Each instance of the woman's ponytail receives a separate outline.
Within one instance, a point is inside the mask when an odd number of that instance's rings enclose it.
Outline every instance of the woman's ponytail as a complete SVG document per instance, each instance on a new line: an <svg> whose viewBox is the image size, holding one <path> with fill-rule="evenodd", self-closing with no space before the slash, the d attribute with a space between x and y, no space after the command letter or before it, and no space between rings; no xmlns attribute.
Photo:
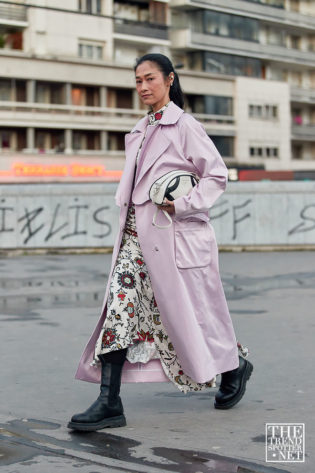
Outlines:
<svg viewBox="0 0 315 473"><path fill-rule="evenodd" d="M170 99L177 105L181 108L183 109L184 107L184 95L181 88L178 75L174 70L174 80L172 85L170 88Z"/></svg>

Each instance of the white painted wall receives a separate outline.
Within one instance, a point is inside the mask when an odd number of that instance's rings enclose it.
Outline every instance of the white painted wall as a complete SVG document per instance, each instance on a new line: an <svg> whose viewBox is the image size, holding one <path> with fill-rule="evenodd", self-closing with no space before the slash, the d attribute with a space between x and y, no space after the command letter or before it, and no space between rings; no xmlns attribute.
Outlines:
<svg viewBox="0 0 315 473"><path fill-rule="evenodd" d="M289 87L287 83L275 81L238 77L235 82L235 111L237 136L236 145L236 161L244 163L261 164L265 163L267 169L290 169L291 151L290 141L291 133L291 123L290 102ZM272 120L255 118L249 117L249 104L274 105L278 106L278 119ZM249 150L250 146L254 144L264 146L278 146L280 159L269 159L265 160L250 157Z"/></svg>
<svg viewBox="0 0 315 473"><path fill-rule="evenodd" d="M106 18L90 15L75 13L65 13L52 10L48 10L35 8L28 8L28 18L29 26L24 32L24 48L25 52L31 53L42 56L78 57L78 43L83 40L102 45L104 49L103 59L112 59L112 51L113 47L112 34L112 20ZM44 6L51 6L57 8L66 8L77 12L77 0L67 0L66 4L61 0L39 0L30 3ZM111 10L106 2L106 13L111 14Z"/></svg>
<svg viewBox="0 0 315 473"><path fill-rule="evenodd" d="M100 184L48 184L39 184L1 185L0 190L0 248L42 248L109 247L113 246L118 230L119 210L114 201L117 184L112 183ZM228 184L227 191L223 194L210 211L210 216L219 244L232 246L247 245L315 245L315 182L239 182Z"/></svg>

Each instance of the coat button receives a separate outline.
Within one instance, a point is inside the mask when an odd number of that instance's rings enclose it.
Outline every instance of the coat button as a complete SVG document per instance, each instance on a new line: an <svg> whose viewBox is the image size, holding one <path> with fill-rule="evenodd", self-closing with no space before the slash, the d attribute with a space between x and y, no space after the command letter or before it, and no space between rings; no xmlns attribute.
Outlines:
<svg viewBox="0 0 315 473"><path fill-rule="evenodd" d="M155 251L159 251L159 249L156 245L154 248Z"/></svg>
<svg viewBox="0 0 315 473"><path fill-rule="evenodd" d="M127 203L125 201L124 206L127 206Z"/></svg>

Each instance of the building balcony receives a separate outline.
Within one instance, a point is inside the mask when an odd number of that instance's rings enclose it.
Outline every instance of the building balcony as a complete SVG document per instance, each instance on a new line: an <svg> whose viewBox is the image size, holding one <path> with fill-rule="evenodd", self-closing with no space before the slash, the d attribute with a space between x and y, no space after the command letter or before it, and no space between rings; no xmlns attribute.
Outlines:
<svg viewBox="0 0 315 473"><path fill-rule="evenodd" d="M225 37L195 32L187 28L172 31L171 36L173 49L183 49L209 51L218 53L229 54L267 60L269 62L275 62L285 64L289 63L309 67L313 67L315 62L315 53L309 52L272 45L235 39L236 38Z"/></svg>
<svg viewBox="0 0 315 473"><path fill-rule="evenodd" d="M198 8L207 9L220 12L241 15L265 21L266 22L288 26L292 26L309 30L314 30L315 26L315 17L304 15L283 9L244 0L230 0L227 2L223 2L219 0L171 0L170 7L175 8L180 8L185 9L189 8L194 9Z"/></svg>
<svg viewBox="0 0 315 473"><path fill-rule="evenodd" d="M124 132L129 132L138 120L143 117L146 111L142 110L104 107L64 105L54 104L5 101L0 101L0 126L26 127L60 129L108 130L112 130ZM225 136L235 136L234 116L199 114L193 114L204 126L209 134L213 134Z"/></svg>
<svg viewBox="0 0 315 473"><path fill-rule="evenodd" d="M292 128L291 139L295 141L302 141L315 142L315 125L293 125Z"/></svg>
<svg viewBox="0 0 315 473"><path fill-rule="evenodd" d="M235 119L233 116L227 115L200 114L199 114L192 114L196 119L202 123L206 130L209 135L226 136L235 136L236 132L235 125Z"/></svg>
<svg viewBox="0 0 315 473"><path fill-rule="evenodd" d="M2 4L0 7L0 26L5 25L19 27L17 26L23 27L27 27L27 10L25 6L21 5L22 6L16 5L8 5Z"/></svg>
<svg viewBox="0 0 315 473"><path fill-rule="evenodd" d="M121 18L115 18L114 23L114 37L119 37L119 39L123 39L122 36L125 36L127 40L133 39L130 37L143 37L142 41L149 39L168 41L168 26L159 24L129 20Z"/></svg>
<svg viewBox="0 0 315 473"><path fill-rule="evenodd" d="M302 103L311 104L315 104L315 89L308 89L293 87L291 87L291 102Z"/></svg>
<svg viewBox="0 0 315 473"><path fill-rule="evenodd" d="M129 132L134 125L143 115L143 110L101 107L65 105L42 103L14 102L4 101L0 101L0 126L18 126L71 129L102 130L115 130L125 132Z"/></svg>

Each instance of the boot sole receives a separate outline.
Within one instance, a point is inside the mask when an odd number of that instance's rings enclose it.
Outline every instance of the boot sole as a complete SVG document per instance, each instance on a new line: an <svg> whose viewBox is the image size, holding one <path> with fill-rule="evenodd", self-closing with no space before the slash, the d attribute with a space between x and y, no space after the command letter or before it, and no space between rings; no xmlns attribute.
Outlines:
<svg viewBox="0 0 315 473"><path fill-rule="evenodd" d="M218 404L216 401L213 406L217 409L228 409L232 407L238 403L242 398L244 395L246 388L246 384L248 380L249 380L253 370L253 366L250 362L246 360L247 362L242 380L240 389L238 393L233 399L228 402L224 404Z"/></svg>
<svg viewBox="0 0 315 473"><path fill-rule="evenodd" d="M96 423L80 423L72 422L70 421L67 426L69 429L81 431L95 431L100 430L106 428L110 428L121 427L126 426L126 419L124 415L120 415L122 416L117 416L110 418L103 419L103 420Z"/></svg>

